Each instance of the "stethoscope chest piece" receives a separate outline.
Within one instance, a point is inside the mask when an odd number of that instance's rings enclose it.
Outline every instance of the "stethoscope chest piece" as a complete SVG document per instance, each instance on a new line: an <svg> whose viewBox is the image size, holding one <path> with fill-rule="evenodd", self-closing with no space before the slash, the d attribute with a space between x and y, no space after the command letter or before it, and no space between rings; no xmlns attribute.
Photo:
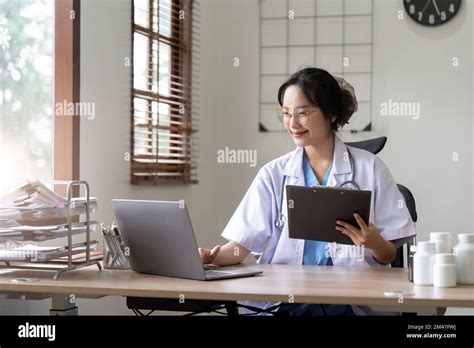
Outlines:
<svg viewBox="0 0 474 348"><path fill-rule="evenodd" d="M276 219L275 218L274 224L277 229L283 229L283 228L285 224L285 220L283 214L280 214L280 217Z"/></svg>

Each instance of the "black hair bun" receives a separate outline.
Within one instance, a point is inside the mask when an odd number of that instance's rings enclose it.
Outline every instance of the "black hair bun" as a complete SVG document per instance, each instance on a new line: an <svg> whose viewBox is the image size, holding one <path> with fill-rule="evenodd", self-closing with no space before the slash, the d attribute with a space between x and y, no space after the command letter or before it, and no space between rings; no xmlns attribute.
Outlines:
<svg viewBox="0 0 474 348"><path fill-rule="evenodd" d="M358 108L358 104L356 99L354 95L347 89L343 88L342 90L341 88L341 112L340 119L337 120L340 122L338 122L340 126L347 124L352 115L356 112Z"/></svg>
<svg viewBox="0 0 474 348"><path fill-rule="evenodd" d="M358 107L357 99L356 99L354 87L344 79L341 77L333 76L339 85L341 92L341 97L340 114L336 122L339 127L341 127L347 124L352 115L357 111Z"/></svg>

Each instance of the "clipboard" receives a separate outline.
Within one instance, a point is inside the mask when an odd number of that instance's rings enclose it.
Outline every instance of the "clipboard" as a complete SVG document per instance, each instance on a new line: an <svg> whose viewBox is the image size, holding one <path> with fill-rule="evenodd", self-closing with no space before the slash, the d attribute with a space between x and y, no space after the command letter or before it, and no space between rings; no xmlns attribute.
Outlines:
<svg viewBox="0 0 474 348"><path fill-rule="evenodd" d="M289 237L297 239L313 240L353 245L354 244L350 238L339 231L335 229L337 220L342 220L355 226L359 226L353 215L357 212L368 225L370 214L371 191L343 189L339 188L320 186L310 187L286 185Z"/></svg>

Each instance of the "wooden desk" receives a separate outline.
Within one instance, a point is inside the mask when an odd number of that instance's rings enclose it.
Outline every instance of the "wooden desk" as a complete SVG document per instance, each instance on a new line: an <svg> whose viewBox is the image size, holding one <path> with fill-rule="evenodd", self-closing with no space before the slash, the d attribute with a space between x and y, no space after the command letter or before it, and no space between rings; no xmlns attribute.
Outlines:
<svg viewBox="0 0 474 348"><path fill-rule="evenodd" d="M319 303L395 306L400 311L412 306L437 308L454 307L474 307L474 286L459 285L455 288L435 288L431 286L415 286L408 281L407 269L394 268L389 269L346 267L285 265L240 265L236 267L248 267L262 270L263 274L259 276L215 281L199 281L140 274L130 271L121 271L99 270L95 266L63 273L57 281L52 280L52 272L35 272L27 270L3 270L0 274L0 293L43 294L58 295L73 294L77 297L126 296L140 297L171 298L178 299L184 295L184 299L281 301L288 302L292 299L296 303ZM413 291L416 295L404 297L401 304L399 298L387 297L383 292L395 290ZM21 277L31 277L41 279L31 283L15 283L11 280Z"/></svg>

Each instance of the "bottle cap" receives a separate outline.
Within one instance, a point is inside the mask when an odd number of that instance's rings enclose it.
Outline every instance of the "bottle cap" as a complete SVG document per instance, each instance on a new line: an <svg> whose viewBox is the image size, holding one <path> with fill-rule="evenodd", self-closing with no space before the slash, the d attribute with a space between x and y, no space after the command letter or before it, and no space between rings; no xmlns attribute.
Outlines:
<svg viewBox="0 0 474 348"><path fill-rule="evenodd" d="M451 238L451 233L449 232L431 232L430 235L430 240L433 241L443 241L450 240Z"/></svg>
<svg viewBox="0 0 474 348"><path fill-rule="evenodd" d="M433 242L423 241L421 241L417 243L417 252L420 251L426 251L434 254L436 249L436 244Z"/></svg>
<svg viewBox="0 0 474 348"><path fill-rule="evenodd" d="M459 234L458 237L459 241L462 242L474 242L474 234Z"/></svg>

